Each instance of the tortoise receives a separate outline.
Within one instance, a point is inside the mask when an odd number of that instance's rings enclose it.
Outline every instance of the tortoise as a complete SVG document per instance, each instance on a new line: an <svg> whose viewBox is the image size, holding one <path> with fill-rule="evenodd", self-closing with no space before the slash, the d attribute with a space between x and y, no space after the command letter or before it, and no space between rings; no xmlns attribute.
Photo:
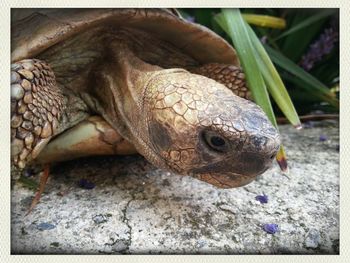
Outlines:
<svg viewBox="0 0 350 263"><path fill-rule="evenodd" d="M11 158L13 166L22 169L33 163L51 163L91 155L124 154L139 153L155 166L178 174L191 176L220 188L231 188L245 185L269 168L279 148L280 142L279 134L260 107L251 101L244 74L235 50L222 38L205 27L184 19L173 9L16 9L12 12L11 95Z"/></svg>

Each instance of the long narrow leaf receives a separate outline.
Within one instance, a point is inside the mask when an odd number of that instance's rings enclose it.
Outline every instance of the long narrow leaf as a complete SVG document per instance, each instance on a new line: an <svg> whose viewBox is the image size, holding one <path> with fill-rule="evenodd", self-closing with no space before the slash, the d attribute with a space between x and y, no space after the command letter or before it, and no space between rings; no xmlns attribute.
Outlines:
<svg viewBox="0 0 350 263"><path fill-rule="evenodd" d="M262 27L266 27L273 28L281 29L285 28L286 25L286 21L283 19L282 18L265 15L249 14L242 14L242 16L247 23L255 25Z"/></svg>
<svg viewBox="0 0 350 263"><path fill-rule="evenodd" d="M213 10L208 8L202 8L200 9L195 9L194 14L196 23L198 23L205 26L210 28L211 26L211 19Z"/></svg>
<svg viewBox="0 0 350 263"><path fill-rule="evenodd" d="M288 30L279 35L275 40L277 40L287 36L297 31L309 26L314 23L322 19L335 13L335 9L327 9L314 15L304 20L298 24L294 26Z"/></svg>
<svg viewBox="0 0 350 263"><path fill-rule="evenodd" d="M299 78L309 85L307 86L309 90L312 89L316 93L320 93L326 101L327 101L332 105L339 108L339 102L337 98L335 98L333 93L324 84L300 67L286 57L280 53L276 51L267 45L264 45L265 48L271 58L272 61L288 72L294 74L298 78Z"/></svg>
<svg viewBox="0 0 350 263"><path fill-rule="evenodd" d="M34 180L30 178L23 176L22 175L19 179L19 182L23 184L26 187L36 191L38 188L39 184Z"/></svg>
<svg viewBox="0 0 350 263"><path fill-rule="evenodd" d="M277 128L277 124L272 107L264 80L255 57L256 55L254 51L253 45L251 42L246 24L241 15L239 9L223 9L222 14L216 17L216 20L220 26L224 29L231 38L233 42L245 73L248 85L252 93L254 101L260 105L267 115L272 123ZM288 172L287 159L282 145L276 158L283 172Z"/></svg>
<svg viewBox="0 0 350 263"><path fill-rule="evenodd" d="M251 92L254 100L257 104L261 106L270 119L271 121L275 122L275 120L270 100L268 94L266 86L258 66L253 49L253 46L250 40L248 31L245 26L245 23L238 9L223 9L222 13L223 15L217 17L217 21L223 28L228 34L231 38L233 42L241 62L244 71L246 75L247 82ZM229 26L234 25L236 26Z"/></svg>
<svg viewBox="0 0 350 263"><path fill-rule="evenodd" d="M319 103L323 101L327 101L328 97L324 95L319 92L315 92L313 88L307 83L301 79L300 78L296 78L295 75L290 74L287 72L285 72L280 75L284 78L283 79L289 82L293 85L299 89L293 90L294 98L298 99L300 101L307 101L310 103ZM330 89L330 91L335 98L336 98L336 94ZM332 105L333 111L336 106Z"/></svg>
<svg viewBox="0 0 350 263"><path fill-rule="evenodd" d="M297 31L289 35L283 39L282 44L278 41L281 48L280 49L288 58L297 63L310 45L312 40L318 35L324 26L328 18L326 17L317 22L312 24ZM292 22L292 27L302 22L303 20L308 18L311 14L305 14L306 11L301 11L300 13L298 12Z"/></svg>
<svg viewBox="0 0 350 263"><path fill-rule="evenodd" d="M300 120L288 93L284 85L282 80L268 55L260 41L251 28L247 25L250 37L255 49L256 55L257 60L261 71L270 93L281 110L287 118L295 127L299 128L301 127Z"/></svg>

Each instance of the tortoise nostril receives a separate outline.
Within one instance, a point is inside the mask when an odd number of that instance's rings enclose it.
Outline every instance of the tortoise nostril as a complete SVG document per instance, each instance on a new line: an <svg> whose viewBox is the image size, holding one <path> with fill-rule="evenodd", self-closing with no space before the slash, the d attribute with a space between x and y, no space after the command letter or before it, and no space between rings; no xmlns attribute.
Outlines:
<svg viewBox="0 0 350 263"><path fill-rule="evenodd" d="M272 154L270 157L270 159L274 159L276 156L276 154Z"/></svg>

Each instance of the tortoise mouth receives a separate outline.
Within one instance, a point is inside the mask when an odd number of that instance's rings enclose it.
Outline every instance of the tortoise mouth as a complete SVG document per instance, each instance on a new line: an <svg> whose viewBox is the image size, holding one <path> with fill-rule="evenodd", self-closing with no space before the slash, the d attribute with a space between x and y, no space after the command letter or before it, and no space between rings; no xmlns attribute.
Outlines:
<svg viewBox="0 0 350 263"><path fill-rule="evenodd" d="M254 180L255 180L258 175L245 175L234 173L228 173L224 174L216 173L206 173L202 174L198 174L192 175L194 177L202 181L204 181L219 188L234 188L243 186L248 184Z"/></svg>

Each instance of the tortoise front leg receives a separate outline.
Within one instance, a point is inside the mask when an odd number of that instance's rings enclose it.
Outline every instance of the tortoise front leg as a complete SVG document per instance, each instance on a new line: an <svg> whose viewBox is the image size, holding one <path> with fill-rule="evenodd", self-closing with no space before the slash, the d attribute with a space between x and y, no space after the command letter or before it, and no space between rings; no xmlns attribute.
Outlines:
<svg viewBox="0 0 350 263"><path fill-rule="evenodd" d="M53 72L48 64L40 60L34 59L27 59L15 63L11 65L11 155L12 163L22 170L31 160L35 159L52 137L58 134L86 118L88 116L87 111L87 106L79 98L68 92L63 92L62 88L56 83L55 77Z"/></svg>
<svg viewBox="0 0 350 263"><path fill-rule="evenodd" d="M209 63L197 68L190 69L189 71L193 73L205 76L214 80L224 85L231 90L234 94L243 98L251 100L251 95L246 85L245 76L241 68L233 65L222 64L214 63Z"/></svg>
<svg viewBox="0 0 350 263"><path fill-rule="evenodd" d="M28 162L36 157L48 142L52 136L56 134L62 114L66 107L66 102L61 90L57 86L53 72L47 64L39 60L31 60L29 59L20 61L11 65L11 155L13 164L23 169Z"/></svg>
<svg viewBox="0 0 350 263"><path fill-rule="evenodd" d="M35 59L27 59L15 63L11 65L11 160L14 166L22 170L31 161L35 159L53 137L71 126L87 117L86 106L77 96L64 94L62 89L56 83L54 74L48 64L42 61ZM43 176L41 177L40 186L36 195L28 212L29 213L38 202L43 191L49 174L49 166L46 162Z"/></svg>
<svg viewBox="0 0 350 263"><path fill-rule="evenodd" d="M23 60L11 65L11 155L12 163L20 169L24 168L26 164L36 157L50 140L57 132L61 117L66 107L66 101L60 89L57 87L54 75L49 66L44 62L37 60ZM40 186L30 208L27 214L30 212L39 200L44 188L49 174L48 172L49 166L46 164L44 174L41 178Z"/></svg>

